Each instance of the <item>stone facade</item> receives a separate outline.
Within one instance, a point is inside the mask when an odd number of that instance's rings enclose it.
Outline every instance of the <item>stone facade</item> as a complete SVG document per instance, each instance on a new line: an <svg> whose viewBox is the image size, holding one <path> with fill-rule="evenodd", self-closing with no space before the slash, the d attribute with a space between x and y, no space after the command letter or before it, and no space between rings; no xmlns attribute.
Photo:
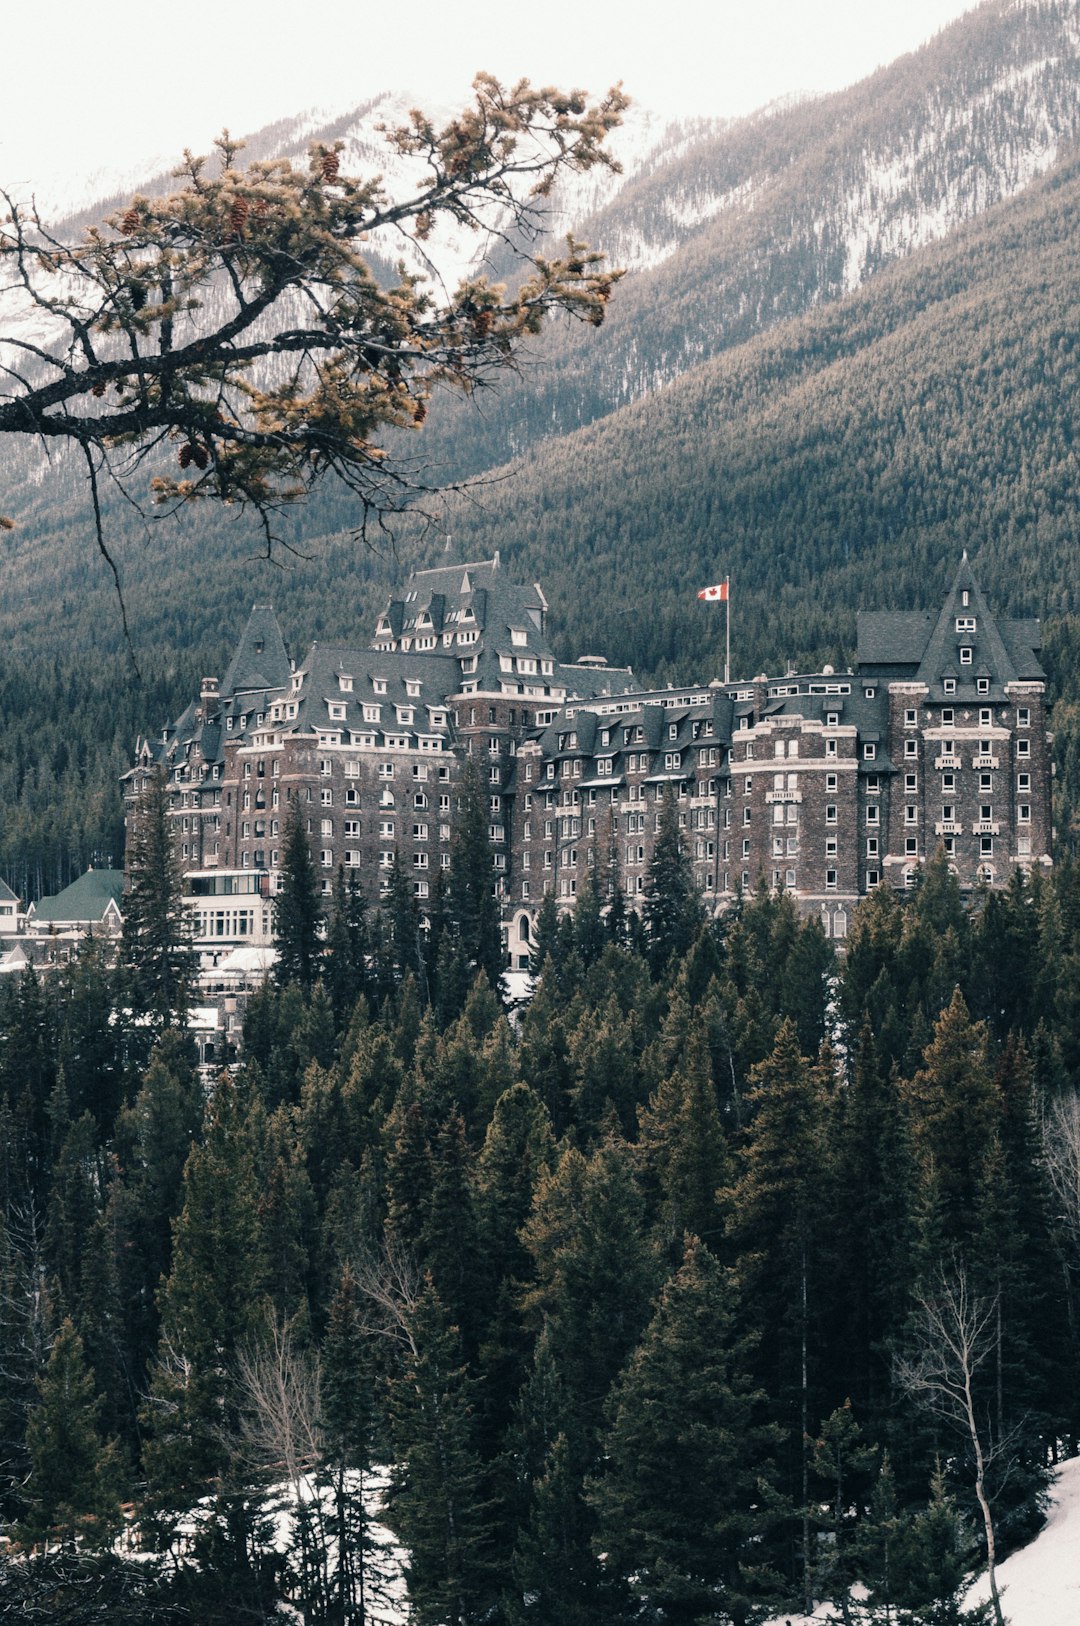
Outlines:
<svg viewBox="0 0 1080 1626"><path fill-rule="evenodd" d="M155 769L167 773L179 856L225 949L266 930L230 917L224 898L251 891L266 905L277 884L286 809L297 802L328 894L339 865L358 875L373 902L387 886L395 857L410 875L422 909L439 870L448 866L457 787L465 762L476 764L488 790L494 887L503 901L509 963L526 963L532 919L547 890L569 909L593 864L636 905L643 899L663 796L672 794L703 897L717 913L760 879L792 892L803 911L819 913L828 934L842 939L857 899L879 883L904 888L941 844L964 887L1005 885L1014 867L1051 863L1051 765L1037 622L995 620L964 557L941 610L860 614L855 668L646 692L597 656L560 664L550 642L543 593L508 582L498 560L416 573L381 615L371 645L314 644L302 665L293 666L271 610L255 608L224 680L205 679L198 700L156 740L143 741L125 786L132 801Z"/></svg>

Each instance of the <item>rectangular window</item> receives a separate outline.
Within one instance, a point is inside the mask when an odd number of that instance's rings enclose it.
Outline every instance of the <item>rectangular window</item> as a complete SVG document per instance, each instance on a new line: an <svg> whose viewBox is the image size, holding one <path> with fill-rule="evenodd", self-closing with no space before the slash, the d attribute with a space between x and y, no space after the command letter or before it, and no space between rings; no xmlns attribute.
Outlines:
<svg viewBox="0 0 1080 1626"><path fill-rule="evenodd" d="M973 649L969 646L962 646L959 651L959 659L961 664L970 665L973 659Z"/></svg>
<svg viewBox="0 0 1080 1626"><path fill-rule="evenodd" d="M835 890L837 886L837 870L831 868L826 870L825 875L825 884L827 890Z"/></svg>
<svg viewBox="0 0 1080 1626"><path fill-rule="evenodd" d="M1017 726L1022 727L1030 727L1030 712L1029 708L1018 708L1017 713Z"/></svg>

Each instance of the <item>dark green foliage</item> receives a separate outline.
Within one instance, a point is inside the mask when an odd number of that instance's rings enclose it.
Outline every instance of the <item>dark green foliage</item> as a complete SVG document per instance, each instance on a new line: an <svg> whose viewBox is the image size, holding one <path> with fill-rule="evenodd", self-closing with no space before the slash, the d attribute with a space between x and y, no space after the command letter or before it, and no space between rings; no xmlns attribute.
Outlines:
<svg viewBox="0 0 1080 1626"><path fill-rule="evenodd" d="M186 1014L195 968L188 919L183 909L179 859L171 834L168 793L163 772L152 775L135 812L133 829L127 856L129 883L123 902L123 934L121 948L124 996L135 1009L150 1020L155 1035Z"/></svg>
<svg viewBox="0 0 1080 1626"><path fill-rule="evenodd" d="M39 1401L28 1417L26 1442L31 1471L24 1492L26 1507L19 1525L20 1539L28 1545L74 1546L76 1539L91 1547L106 1547L119 1525L120 1467L115 1446L104 1442L97 1428L102 1399L94 1393L93 1378L85 1363L82 1342L71 1321L66 1319L59 1329L47 1366L39 1384Z"/></svg>
<svg viewBox="0 0 1080 1626"><path fill-rule="evenodd" d="M463 1361L458 1335L430 1281L406 1314L407 1349L402 1372L391 1382L390 1417L395 1456L387 1507L388 1521L408 1552L406 1567L412 1615L421 1626L473 1626L486 1618L495 1594L497 1572L490 1548L483 1466L476 1447L476 1385Z"/></svg>
<svg viewBox="0 0 1080 1626"><path fill-rule="evenodd" d="M325 980L337 1027L341 1029L351 1017L358 1000L370 992L370 973L368 963L370 952L366 902L354 872L338 868L327 931Z"/></svg>
<svg viewBox="0 0 1080 1626"><path fill-rule="evenodd" d="M802 923L787 896L758 891L659 970L633 948L598 942L589 911L554 924L558 949L515 1030L485 974L464 981L445 1022L409 973L375 1006L361 998L343 1022L326 984L266 988L248 1007L246 1065L207 1088L196 1075L185 1036L167 1028L114 1118L92 1104L117 1099L113 1051L92 1012L93 963L86 984L22 977L0 985L0 1458L4 1517L22 1519L51 1347L66 1315L79 1344L97 1450L125 1500L136 1490L148 1539L164 1543L193 1502L208 1497L193 1556L146 1594L209 1622L272 1617L281 1604L332 1626L375 1606L385 1564L370 1523L371 1463L394 1463L394 1526L413 1547L412 1600L418 1619L536 1623L705 1619L722 1594L731 1621L867 1584L869 1600L846 1599L850 1625L954 1626L958 1585L971 1568L972 1481L961 1435L921 1414L896 1377L919 1329L916 1294L957 1264L994 1315L975 1386L993 1451L985 1480L1001 1545L1027 1540L1040 1520L1048 1453L1079 1426L1074 1235L1059 1192L1048 1191L1043 1142L1072 1102L1070 957L1080 952L1080 904L1072 865L966 912L939 866L903 900L876 893L854 912L848 956L834 966L816 923ZM251 1355L274 1351L299 1432L252 1445ZM1048 956L1048 1001L985 973L1000 942L1010 963ZM739 1424L748 1431L710 1499L698 1490ZM286 1552L271 1551L271 1513L286 1502L297 1514ZM814 1051L835 996L842 1047ZM297 1489L308 1470L324 1491L318 1506ZM946 1448L946 1479L934 1483L934 1452ZM703 1233L683 1261L682 1231ZM131 1457L121 1472L109 1436Z"/></svg>
<svg viewBox="0 0 1080 1626"><path fill-rule="evenodd" d="M663 971L672 959L687 954L703 919L703 909L689 856L680 833L678 803L670 787L665 794L660 815L660 825L647 877L645 915L650 963L657 972Z"/></svg>
<svg viewBox="0 0 1080 1626"><path fill-rule="evenodd" d="M467 963L485 975L492 987L497 986L503 967L498 903L494 893L493 853L489 833L489 817L486 788L475 765L470 763L460 784L452 834L450 873L446 896L447 928L456 939Z"/></svg>
<svg viewBox="0 0 1080 1626"><path fill-rule="evenodd" d="M303 992L310 992L319 973L322 953L320 934L322 912L316 868L300 805L294 801L290 806L284 834L279 890L274 900L274 943L277 953L275 980L282 989L295 982Z"/></svg>
<svg viewBox="0 0 1080 1626"><path fill-rule="evenodd" d="M761 1539L773 1515L769 1458L778 1430L764 1421L764 1394L753 1387L736 1326L735 1290L729 1274L696 1238L688 1238L685 1261L663 1290L657 1311L609 1400L610 1425L604 1440L604 1468L587 1493L598 1520L595 1542L605 1567L615 1573L643 1616L664 1626L750 1618L754 1597L764 1597L767 1577L760 1573Z"/></svg>

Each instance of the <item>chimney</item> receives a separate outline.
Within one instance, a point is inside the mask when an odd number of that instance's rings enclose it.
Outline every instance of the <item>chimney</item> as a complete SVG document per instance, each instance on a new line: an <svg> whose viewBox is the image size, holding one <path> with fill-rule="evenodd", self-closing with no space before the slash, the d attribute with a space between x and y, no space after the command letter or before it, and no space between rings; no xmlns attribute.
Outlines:
<svg viewBox="0 0 1080 1626"><path fill-rule="evenodd" d="M205 722L213 711L217 709L219 697L219 680L214 677L202 677L200 691L200 709L202 718Z"/></svg>

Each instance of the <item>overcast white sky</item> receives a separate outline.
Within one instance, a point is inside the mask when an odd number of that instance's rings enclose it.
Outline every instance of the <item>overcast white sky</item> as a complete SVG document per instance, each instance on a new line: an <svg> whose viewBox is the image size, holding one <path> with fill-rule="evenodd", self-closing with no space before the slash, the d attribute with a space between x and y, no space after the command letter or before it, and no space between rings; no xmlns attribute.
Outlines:
<svg viewBox="0 0 1080 1626"><path fill-rule="evenodd" d="M599 91L620 78L640 105L678 114L739 115L787 93L838 89L916 46L973 5L971 0L541 0L541 4L466 5L463 0L206 0L193 4L116 0L9 0L2 8L0 87L0 183L51 188L62 173L72 193L98 168L125 169L189 145L201 151L225 124L236 134L315 105L342 110L380 90L409 90L439 101L464 99L476 70Z"/></svg>

